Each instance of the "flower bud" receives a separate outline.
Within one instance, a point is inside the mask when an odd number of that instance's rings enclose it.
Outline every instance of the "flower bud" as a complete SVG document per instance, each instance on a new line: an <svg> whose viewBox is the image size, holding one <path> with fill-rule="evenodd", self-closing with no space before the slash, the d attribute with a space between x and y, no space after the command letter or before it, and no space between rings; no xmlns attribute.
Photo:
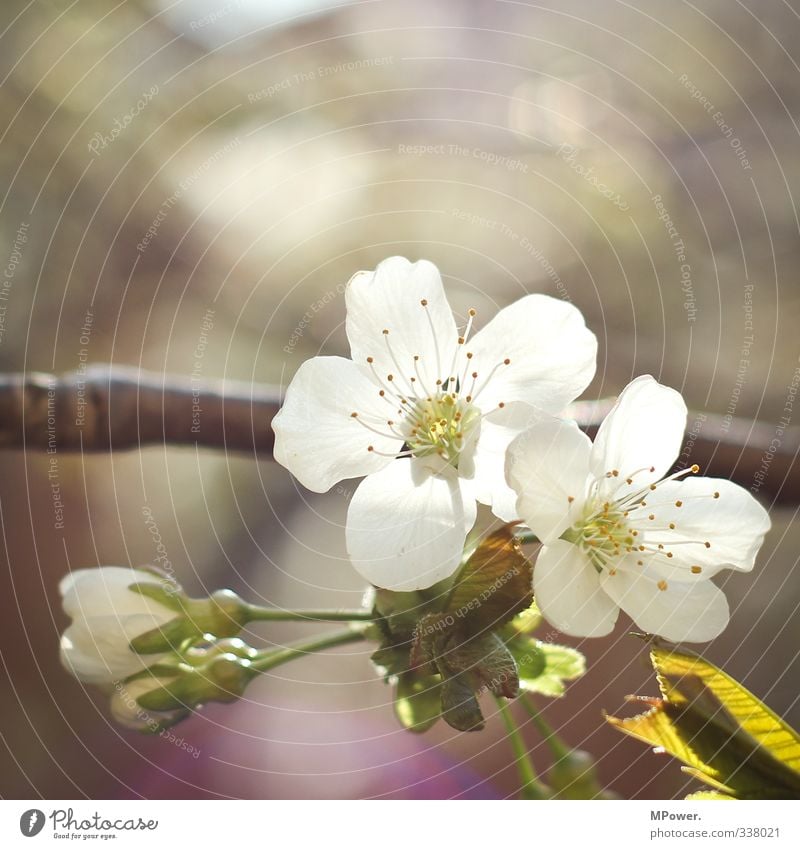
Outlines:
<svg viewBox="0 0 800 849"><path fill-rule="evenodd" d="M613 797L604 790L597 777L594 758L587 752L582 750L571 750L558 759L551 768L548 774L548 780L557 798L566 799L607 799Z"/></svg>
<svg viewBox="0 0 800 849"><path fill-rule="evenodd" d="M191 709L209 701L230 702L239 699L257 671L250 668L250 661L230 653L225 653L212 658L206 665L193 667L182 666L180 675L169 682L142 695L139 699L139 704L149 710L168 711L182 708Z"/></svg>
<svg viewBox="0 0 800 849"><path fill-rule="evenodd" d="M102 685L126 678L164 659L168 654L167 648L161 648L158 653L143 655L132 650L130 643L143 633L162 628L176 616L175 603L172 598L181 589L176 585L143 570L111 566L78 570L67 575L60 584L63 608L73 621L61 637L61 660L66 669L81 681ZM150 587L156 597L136 591L133 587Z"/></svg>
<svg viewBox="0 0 800 849"><path fill-rule="evenodd" d="M138 636L132 643L133 648L140 653L167 651L188 639L202 639L206 634L218 637L232 637L239 633L241 629L251 618L251 607L232 591L225 589L214 591L210 598L200 599L181 598L180 607L181 615L177 616L167 627L159 627ZM147 594L151 595L151 590L147 589Z"/></svg>
<svg viewBox="0 0 800 849"><path fill-rule="evenodd" d="M114 686L114 692L110 701L110 708L112 715L117 722L127 728L145 733L156 733L165 727L172 725L188 715L188 710L178 709L167 711L148 711L138 703L139 697L163 686L172 679L164 677L147 675L127 682L117 682Z"/></svg>

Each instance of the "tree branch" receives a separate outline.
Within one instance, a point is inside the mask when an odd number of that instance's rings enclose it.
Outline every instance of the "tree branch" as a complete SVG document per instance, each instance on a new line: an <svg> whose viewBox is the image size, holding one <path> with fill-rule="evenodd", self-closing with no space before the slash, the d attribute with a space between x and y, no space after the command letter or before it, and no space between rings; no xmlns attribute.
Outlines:
<svg viewBox="0 0 800 849"><path fill-rule="evenodd" d="M279 387L227 381L211 381L152 373L127 367L92 366L82 374L74 372L59 377L42 373L0 376L0 449L101 452L153 445L189 445L249 453L264 458L271 457L274 440L270 422L280 407ZM779 428L775 425L708 414L690 414L680 466L699 464L704 474L725 477L785 503L800 503L800 463L795 462L800 451L800 427ZM575 414L582 428L593 436L614 400L575 404Z"/></svg>

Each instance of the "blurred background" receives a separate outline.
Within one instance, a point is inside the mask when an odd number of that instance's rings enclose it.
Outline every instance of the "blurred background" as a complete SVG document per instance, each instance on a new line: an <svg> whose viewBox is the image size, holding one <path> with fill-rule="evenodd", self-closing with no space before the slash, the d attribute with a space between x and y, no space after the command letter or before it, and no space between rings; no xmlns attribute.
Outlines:
<svg viewBox="0 0 800 849"><path fill-rule="evenodd" d="M692 409L753 418L778 426L800 357L797 206L800 97L800 5L795 2L548 0L359 0L129 0L115 4L89 0L5 1L0 12L0 189L0 372L64 372L102 361L185 375L285 384L306 357L347 352L341 284L391 254L430 258L440 267L455 312L487 315L529 291L567 298L580 307L600 341L598 372L586 398L614 396L633 375L648 372L684 392ZM358 605L363 587L344 556L342 524L353 482L321 496L302 491L280 466L224 451L155 447L107 456L0 452L0 500L3 540L0 603L0 796L56 798L290 797L502 798L518 788L511 751L490 703L483 734L458 734L441 724L422 737L403 732L393 717L388 688L377 679L360 645L296 662L262 677L236 705L211 707L174 729L185 744L140 737L111 725L105 697L70 678L57 662L58 635L68 623L59 606L58 581L71 567L152 562L156 554L149 509L178 580L193 594L225 585L264 603L317 607ZM799 531L793 507L775 508L774 525L755 573L723 580L733 611L731 626L704 652L798 726ZM621 623L613 637L581 643L591 671L546 712L567 740L597 756L601 778L622 797L665 798L687 793L678 765L605 726L600 712L625 713L624 695L656 692L641 645ZM257 645L281 644L315 629L260 625L250 635ZM535 761L544 768L548 755L531 726L524 728ZM61 520L54 511L54 479L64 506Z"/></svg>

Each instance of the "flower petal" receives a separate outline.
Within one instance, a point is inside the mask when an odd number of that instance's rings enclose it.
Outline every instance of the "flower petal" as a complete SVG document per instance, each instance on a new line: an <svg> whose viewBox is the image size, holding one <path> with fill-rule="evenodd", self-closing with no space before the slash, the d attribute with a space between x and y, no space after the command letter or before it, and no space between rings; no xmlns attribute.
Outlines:
<svg viewBox="0 0 800 849"><path fill-rule="evenodd" d="M346 531L347 549L356 570L366 579L376 586L395 591L408 591L427 588L453 574L460 563L466 534L476 519L475 500L463 498L457 475L452 470L447 474L433 475L415 460L401 459L393 462L383 470L366 478L356 490L349 506Z"/></svg>
<svg viewBox="0 0 800 849"><path fill-rule="evenodd" d="M729 622L729 608L725 594L710 581L691 583L676 581L656 581L644 574L635 572L635 567L628 568L621 564L614 573L604 572L599 578L605 592L647 633L657 634L673 641L705 642L719 635Z"/></svg>
<svg viewBox="0 0 800 849"><path fill-rule="evenodd" d="M606 496L616 493L618 497L626 495L625 489L638 490L664 477L679 454L686 426L687 408L679 392L656 382L652 376L646 375L635 379L623 390L613 408L601 425L594 442L591 461L593 474L601 481L600 493ZM613 470L619 473L613 477L605 477ZM627 484L627 479L632 479L632 484Z"/></svg>
<svg viewBox="0 0 800 849"><path fill-rule="evenodd" d="M557 539L578 517L584 505L589 481L589 462L591 443L587 436L580 431L575 423L553 418L548 418L537 423L515 439L509 447L506 462L506 476L510 485L518 494L517 508L521 517L541 540L547 543Z"/></svg>
<svg viewBox="0 0 800 849"><path fill-rule="evenodd" d="M756 556L771 525L768 513L748 491L728 480L705 477L693 477L682 480L663 481L646 499L647 505L630 514L631 524L639 529L644 543L651 545L662 544L672 555L665 567L682 567L687 570L694 566L702 568L698 575L708 578L724 567L747 572L753 568Z"/></svg>
<svg viewBox="0 0 800 849"><path fill-rule="evenodd" d="M491 507L493 514L507 523L520 519L517 507L517 493L507 484L504 468L508 446L516 437L534 422L541 420L544 414L521 402L516 402L494 412L482 420L478 439L472 459L474 472L472 479L462 481L462 486L466 486L478 501Z"/></svg>
<svg viewBox="0 0 800 849"><path fill-rule="evenodd" d="M82 681L93 684L99 684L123 679L167 657L169 653L140 655L132 651L129 646L130 640L165 623L166 619L145 614L120 617L112 615L92 617L88 619L78 618L67 628L61 638L61 661L65 668Z"/></svg>
<svg viewBox="0 0 800 849"><path fill-rule="evenodd" d="M345 294L347 310L346 330L354 363L365 365L369 356L374 360L373 366L382 381L392 373L398 386L408 389L410 378L415 376L422 385L419 395L435 392L436 380L449 378L457 346L458 332L452 312L446 297L439 272L435 265L424 260L413 263L402 257L392 257L380 263L374 272L359 272L348 283Z"/></svg>
<svg viewBox="0 0 800 849"><path fill-rule="evenodd" d="M541 548L534 569L534 594L536 603L542 614L555 628L568 635L580 637L598 637L606 635L613 630L618 614L618 608L601 588L598 575L591 563L577 546L562 540L558 540Z"/></svg>
<svg viewBox="0 0 800 849"><path fill-rule="evenodd" d="M275 437L274 458L291 472L306 488L316 492L324 492L340 480L370 474L386 466L401 448L403 440L389 434L387 420L396 410L379 395L379 387L372 381L368 371L341 357L317 357L303 363L288 388L282 407L272 422ZM357 411L358 419L351 416Z"/></svg>
<svg viewBox="0 0 800 849"><path fill-rule="evenodd" d="M137 614L160 615L166 617L163 621L173 617L175 613L151 598L129 590L130 586L137 583L159 584L158 578L151 573L126 567L107 566L76 570L66 575L59 584L63 609L72 619L100 615L115 615L120 617Z"/></svg>
<svg viewBox="0 0 800 849"><path fill-rule="evenodd" d="M478 374L474 394L482 410L489 411L501 403L522 401L549 413L558 413L583 392L593 378L596 367L597 339L586 326L581 312L569 303L542 294L532 294L524 297L504 308L464 346L473 355L469 370Z"/></svg>

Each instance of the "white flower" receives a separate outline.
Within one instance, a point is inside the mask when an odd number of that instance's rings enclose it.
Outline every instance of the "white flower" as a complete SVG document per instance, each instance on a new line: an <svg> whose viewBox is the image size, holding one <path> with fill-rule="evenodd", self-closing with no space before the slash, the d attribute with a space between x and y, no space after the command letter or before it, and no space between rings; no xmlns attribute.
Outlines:
<svg viewBox="0 0 800 849"><path fill-rule="evenodd" d="M168 684L173 679L161 676L147 676L127 682L118 681L114 686L114 690L110 702L110 709L113 717L118 723L131 730L156 732L164 723L171 724L185 714L187 710L181 709L166 711L153 711L147 710L138 704L138 698Z"/></svg>
<svg viewBox="0 0 800 849"><path fill-rule="evenodd" d="M537 423L509 446L506 477L519 495L518 506L521 516L543 543L534 570L534 594L542 614L562 632L576 636L603 636L613 629L620 607L645 631L677 641L706 641L720 634L729 621L728 603L723 593L709 579L724 567L749 572L771 522L766 512L747 491L729 481L703 477L680 480L686 474L699 472L697 465L663 479L680 453L687 415L686 405L678 392L661 385L649 376L638 377L625 389L600 428L594 444L571 422L553 419Z"/></svg>
<svg viewBox="0 0 800 849"><path fill-rule="evenodd" d="M82 681L93 684L108 684L127 677L163 659L167 654L138 655L128 646L131 640L174 619L176 612L148 597L129 589L131 585L141 583L162 584L152 573L128 568L110 566L75 571L65 577L59 585L64 611L74 620L61 637L61 659L65 668Z"/></svg>
<svg viewBox="0 0 800 849"><path fill-rule="evenodd" d="M276 436L274 456L308 488L321 493L342 479L366 476L350 502L346 533L348 552L358 572L376 586L398 591L426 588L452 574L459 563L466 535L476 519L476 500L491 505L494 513L507 522L516 518L515 497L503 478L503 458L508 444L535 416L535 409L557 414L587 387L595 371L596 340L573 305L542 295L528 295L502 310L470 339L475 310L470 310L466 328L460 334L434 264L394 257L381 263L375 271L356 274L346 288L347 332L353 358L317 357L302 364L289 387L283 407L272 423Z"/></svg>

